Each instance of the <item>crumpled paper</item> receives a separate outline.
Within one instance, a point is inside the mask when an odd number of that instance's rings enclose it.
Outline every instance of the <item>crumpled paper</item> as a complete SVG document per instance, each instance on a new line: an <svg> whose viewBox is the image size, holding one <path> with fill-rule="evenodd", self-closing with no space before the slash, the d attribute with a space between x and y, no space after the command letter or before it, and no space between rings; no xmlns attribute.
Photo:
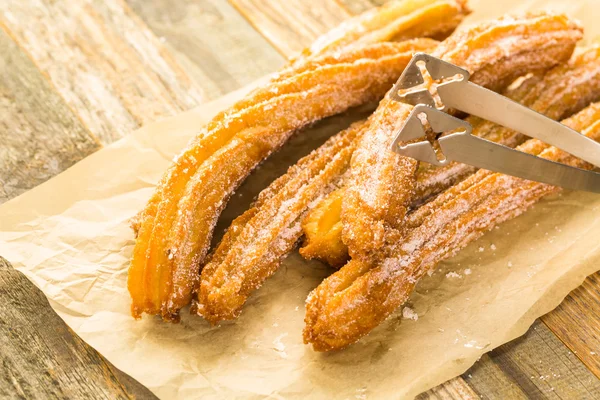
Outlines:
<svg viewBox="0 0 600 400"><path fill-rule="evenodd" d="M600 266L600 196L586 193L566 193L543 201L524 215L494 230L442 265L433 276L424 278L407 304L419 319L403 318L401 310L359 343L338 353L319 354L301 343L305 295L332 271L318 262L306 262L294 251L273 278L251 297L239 319L216 328L184 311L181 324L169 324L148 316L137 322L129 314L130 301L126 289L127 268L134 240L127 221L144 205L165 168L201 125L249 89L245 89L183 114L143 128L85 159L62 174L0 207L0 252L44 292L55 310L76 333L116 365L162 398L260 398L268 396L279 398L323 397L338 398L410 398L465 371L486 352L524 333L536 318L556 307L562 299ZM356 111L327 120L298 134L284 149L254 173L233 198L216 232L221 233L229 221L246 208L254 195L285 170L288 165L360 114ZM594 20L600 17L593 1L510 1L498 2L471 1L476 12L470 21L493 17L510 10L554 8L585 20L589 39L600 32Z"/></svg>

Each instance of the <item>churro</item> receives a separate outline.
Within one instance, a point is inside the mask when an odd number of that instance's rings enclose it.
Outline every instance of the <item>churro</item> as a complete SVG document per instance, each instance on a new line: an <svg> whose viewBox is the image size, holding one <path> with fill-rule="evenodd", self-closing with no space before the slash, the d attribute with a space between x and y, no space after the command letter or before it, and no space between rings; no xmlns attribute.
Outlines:
<svg viewBox="0 0 600 400"><path fill-rule="evenodd" d="M448 258L498 224L519 215L545 195L557 192L559 188L484 170L480 171L443 193L425 207L420 214L415 213L409 217L409 225L414 226L402 240L392 245L387 249L385 258L372 264L354 260L328 278L311 293L307 300L306 326L304 333L305 342L312 343L315 350L324 351L342 348L353 343L369 332L406 301L420 278L444 259ZM562 123L595 140L600 139L600 103L595 103ZM565 152L545 144L538 140L529 140L517 148L522 151L555 161L582 168L591 167Z"/></svg>
<svg viewBox="0 0 600 400"><path fill-rule="evenodd" d="M301 221L311 204L326 195L338 185L344 171L348 168L355 140L364 130L365 122L357 122L347 129L329 139L326 143L291 167L285 175L274 182L276 190L267 187L265 191L271 195L260 196L256 204L234 221L220 244L202 271L198 300L194 309L212 323L225 319L235 318L239 313L249 294L260 286L278 267L282 259L293 249L301 234Z"/></svg>
<svg viewBox="0 0 600 400"><path fill-rule="evenodd" d="M531 74L519 79L505 91L504 95L553 119L558 120L577 112L600 97L600 45L578 50L567 64L557 66L544 74ZM345 188L341 188L332 193L307 214L306 220L312 222L304 224L305 248L301 248L301 254L307 258L319 259L337 268L341 266L348 259L347 248L342 242L341 233L341 212L340 205ZM439 193L476 172L476 167L454 162L445 167L435 167L425 163L421 164L417 173L415 196L410 209L415 209L429 200ZM475 117L468 117L467 121L473 126L473 134L510 147L515 147L526 139L523 135L488 121Z"/></svg>
<svg viewBox="0 0 600 400"><path fill-rule="evenodd" d="M404 217L414 197L416 171L419 164L416 160L400 156L390 150L394 134L404 123L413 107L393 100L386 96L374 114L373 120L352 157L350 180L342 206L342 237L352 257L377 257L384 243L385 237L393 234L400 235ZM582 38L582 28L564 15L538 13L514 17L508 16L457 32L440 44L432 54L437 57L469 70L473 82L497 91L505 87L517 78L529 72L547 69L569 59L577 41Z"/></svg>
<svg viewBox="0 0 600 400"><path fill-rule="evenodd" d="M338 64L322 65L286 79L276 81L257 91L211 121L174 162L159 184L142 215L129 273L128 287L133 300L132 314L139 317L142 312L161 315L168 320L176 320L180 309L191 301L192 291L199 278L199 269L207 250L216 221L232 192L257 164L285 142L294 131L314 121L381 97L387 88L400 73L415 51L430 49L434 42L426 39L405 42L376 44L350 50L354 56Z"/></svg>
<svg viewBox="0 0 600 400"><path fill-rule="evenodd" d="M466 4L466 0L401 0L399 1L391 1L380 7L374 8L344 22L337 27L316 39L314 43L302 52L298 58L293 60L293 64L326 53L337 53L342 52L355 45L362 45L381 42L398 41L421 37L429 37L442 40L452 32L470 11Z"/></svg>

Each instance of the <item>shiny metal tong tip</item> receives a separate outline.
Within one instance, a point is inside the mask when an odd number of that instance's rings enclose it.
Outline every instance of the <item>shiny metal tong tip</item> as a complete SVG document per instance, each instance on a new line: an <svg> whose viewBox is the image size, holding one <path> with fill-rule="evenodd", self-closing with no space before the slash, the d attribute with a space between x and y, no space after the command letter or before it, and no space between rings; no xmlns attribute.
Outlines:
<svg viewBox="0 0 600 400"><path fill-rule="evenodd" d="M391 95L392 99L415 106L404 126L399 130L391 149L400 154L439 166L443 166L455 161L509 175L571 189L600 193L600 174L548 160L472 135L472 127L469 123L448 114L449 110L461 111L488 120L559 148L600 168L600 144L568 127L488 89L469 82L470 74L466 70L425 53L416 53L392 90Z"/></svg>

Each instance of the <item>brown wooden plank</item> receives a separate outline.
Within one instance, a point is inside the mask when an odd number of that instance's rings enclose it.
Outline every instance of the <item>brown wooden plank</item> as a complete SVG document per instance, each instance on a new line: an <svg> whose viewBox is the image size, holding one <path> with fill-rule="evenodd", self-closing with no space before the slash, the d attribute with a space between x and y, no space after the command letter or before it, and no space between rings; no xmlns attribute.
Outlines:
<svg viewBox="0 0 600 400"><path fill-rule="evenodd" d="M249 22L261 33L286 57L292 56L307 46L317 37L345 20L352 15L335 0L320 0L316 1L296 0L290 0L283 2L279 0L229 0Z"/></svg>
<svg viewBox="0 0 600 400"><path fill-rule="evenodd" d="M94 134L104 143L108 143L128 133L143 124L190 108L198 104L203 98L201 89L171 56L164 46L122 0L80 0L62 1L40 0L8 0L0 3L0 12L7 31L30 55L36 64L49 78L56 89Z"/></svg>
<svg viewBox="0 0 600 400"><path fill-rule="evenodd" d="M278 69L286 60L228 2L221 0L188 0L184 2L178 2L176 7L170 0L126 0L131 7L144 21L172 52L177 60L196 81L201 83L207 98L212 99L236 89Z"/></svg>
<svg viewBox="0 0 600 400"><path fill-rule="evenodd" d="M82 399L86 398L119 399L152 399L156 398L149 390L116 368L73 333L51 308L43 294L21 273L13 269L4 259L0 257L0 350L0 363L0 399Z"/></svg>
<svg viewBox="0 0 600 400"><path fill-rule="evenodd" d="M416 397L417 400L454 400L452 399L470 400L479 399L479 397L461 377L456 378L448 381Z"/></svg>
<svg viewBox="0 0 600 400"><path fill-rule="evenodd" d="M541 318L548 327L596 376L600 378L600 273L596 273L586 279L580 287L571 292L558 308Z"/></svg>
<svg viewBox="0 0 600 400"><path fill-rule="evenodd" d="M541 322L537 321L525 335L492 351L463 376L466 380L483 399L523 398L521 392L529 399L600 399L600 380L588 370L580 360Z"/></svg>
<svg viewBox="0 0 600 400"><path fill-rule="evenodd" d="M100 148L99 142L92 135L43 76L28 57L0 27L0 105L0 190L0 204L43 182Z"/></svg>
<svg viewBox="0 0 600 400"><path fill-rule="evenodd" d="M485 398L493 398L489 396L493 396L502 399L527 400L527 396L517 383L509 376L492 360L488 354L484 354L481 358L468 372L463 375L466 382Z"/></svg>

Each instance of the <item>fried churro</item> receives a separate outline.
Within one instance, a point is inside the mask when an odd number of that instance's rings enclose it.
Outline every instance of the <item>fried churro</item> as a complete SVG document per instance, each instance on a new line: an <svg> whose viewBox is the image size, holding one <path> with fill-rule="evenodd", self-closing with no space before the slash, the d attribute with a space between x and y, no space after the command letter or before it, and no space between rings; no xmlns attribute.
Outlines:
<svg viewBox="0 0 600 400"><path fill-rule="evenodd" d="M589 103L597 100L600 96L600 45L578 50L567 64L557 66L544 74L531 74L519 79L505 91L504 95L553 119L558 120L578 112ZM312 222L304 224L305 243L306 249L301 249L301 253L307 258L317 258L335 267L340 267L348 259L347 248L343 243L341 236L340 206L345 189L341 188L332 193L307 214L306 220ZM454 162L445 167L435 167L425 163L421 164L417 173L416 193L410 209L417 208L439 193L476 172L476 167ZM473 126L473 135L481 137L513 148L525 140L525 136L506 128L477 117L468 117L467 121Z"/></svg>
<svg viewBox="0 0 600 400"><path fill-rule="evenodd" d="M410 38L413 34L439 36L453 29L468 11L461 0L412 0L403 5L385 7L321 40L320 45L308 51L285 68L268 83L214 118L176 159L164 176L146 207L133 221L136 240L128 278L128 287L132 300L132 314L138 318L142 313L161 314L165 320L178 320L179 309L188 304L199 277L199 269L205 257L215 221L232 192L259 162L284 143L293 132L314 121L363 103L381 98L387 88L400 73L414 51L430 51L435 41L423 39L394 43L378 43L389 37ZM358 40L357 32L366 28L373 34L369 40ZM399 22L393 19L403 10L409 13ZM441 12L448 13L445 23L440 23ZM419 4L427 8L420 10L415 9Z"/></svg>
<svg viewBox="0 0 600 400"><path fill-rule="evenodd" d="M352 158L351 177L342 207L342 237L352 257L376 257L384 244L384 238L395 231L399 236L404 217L414 197L415 178L418 162L410 158L402 157L390 150L393 135L404 123L413 107L407 104L399 103L386 97L375 112L373 121ZM503 87L528 72L546 69L569 59L577 41L582 38L582 30L580 26L563 15L540 13L513 17L509 16L457 32L440 44L432 54L470 71L472 82L497 90Z"/></svg>
<svg viewBox="0 0 600 400"><path fill-rule="evenodd" d="M433 40L421 39L407 42L376 44L350 50L354 57L346 57L342 63L322 65L282 80L278 80L257 91L211 121L174 162L165 175L142 215L129 273L128 287L133 300L132 313L138 317L142 312L161 315L167 320L178 319L178 310L190 302L193 290L199 278L199 266L205 257L215 224L231 193L257 164L285 142L294 131L314 121L381 97L394 79L399 75L414 52L432 48Z"/></svg>
<svg viewBox="0 0 600 400"><path fill-rule="evenodd" d="M316 205L313 209L309 210L302 226L305 239L303 246L300 250L301 255L307 259L318 259L327 263L334 268L338 268L344 265L349 258L348 247L342 242L342 224L341 220L342 204L346 189L343 185L342 187L334 191ZM417 194L412 204L413 207L426 199L424 194L419 194L419 189L424 182L428 182L427 188L432 192L434 188L441 192L442 185L450 185L460 180L470 173L475 172L474 168L463 164L455 163L445 168L435 168L429 164L420 164L417 174ZM514 99L519 100L532 93L541 79L540 75L532 75L514 85L504 94ZM473 135L485 136L495 136L496 125L477 118L470 118L470 122L474 125ZM506 140L502 142L508 145Z"/></svg>
<svg viewBox="0 0 600 400"><path fill-rule="evenodd" d="M300 224L307 209L316 201L324 196L336 187L344 171L348 168L355 140L364 130L365 122L358 122L330 139L326 143L293 166L285 175L274 182L278 190L266 189L271 195L261 199L233 222L226 235L202 271L196 311L212 323L216 323L221 320L235 318L239 313L249 294L261 285L278 267L282 259L293 249L301 234ZM286 183L281 185L282 178Z"/></svg>
<svg viewBox="0 0 600 400"><path fill-rule="evenodd" d="M437 39L443 39L453 32L456 27L470 12L466 4L466 0L401 0L399 1L391 1L380 7L374 8L344 22L337 27L316 39L312 45L303 51L297 59L292 60L294 64L303 60L327 53L337 53L342 52L355 45L362 45L381 42L398 41L421 37L429 37Z"/></svg>
<svg viewBox="0 0 600 400"><path fill-rule="evenodd" d="M383 260L371 264L358 260L353 260L328 278L312 292L307 301L306 327L304 333L305 342L311 343L317 351L326 351L346 347L368 333L408 299L418 281L425 273L498 224L519 215L544 196L559 191L556 187L484 170L480 171L443 193L430 203L409 217L408 225L414 226L402 240L390 246ZM595 140L600 140L600 103L596 103L562 123ZM591 167L565 152L545 144L538 140L529 140L517 148L522 151L555 161L583 168Z"/></svg>

